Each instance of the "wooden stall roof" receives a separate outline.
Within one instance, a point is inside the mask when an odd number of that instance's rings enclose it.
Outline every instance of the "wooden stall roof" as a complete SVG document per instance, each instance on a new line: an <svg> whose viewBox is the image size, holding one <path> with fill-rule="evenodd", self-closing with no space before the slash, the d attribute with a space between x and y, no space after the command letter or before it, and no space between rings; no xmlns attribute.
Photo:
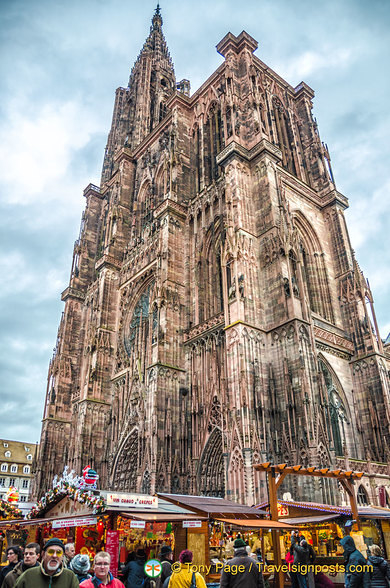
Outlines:
<svg viewBox="0 0 390 588"><path fill-rule="evenodd" d="M157 496L177 505L191 510L198 514L213 518L228 517L232 519L260 519L267 515L266 511L240 504L220 498L207 496L200 496L184 495L157 493Z"/></svg>
<svg viewBox="0 0 390 588"><path fill-rule="evenodd" d="M59 516L48 518L25 519L9 520L0 521L0 528L5 527L10 525L29 526L38 526L42 524L50 523L54 521L66 519L76 519L78 518L83 519L87 517L97 517L102 516L105 512L98 515L91 514L79 514L81 515L73 514L66 514Z"/></svg>
<svg viewBox="0 0 390 588"><path fill-rule="evenodd" d="M339 517L340 515L336 513L331 514L327 514L317 515L302 517L289 518L284 518L283 521L287 522L292 526L296 525L300 525L314 523L324 522L328 521L333 520Z"/></svg>
<svg viewBox="0 0 390 588"><path fill-rule="evenodd" d="M135 520L142 520L148 522L175 522L189 520L207 520L207 516L201 516L196 513L190 513L186 514L180 513L163 513L155 511L151 512L144 511L141 513L131 512L127 512L118 513L121 517L130 519Z"/></svg>
<svg viewBox="0 0 390 588"><path fill-rule="evenodd" d="M284 520L288 520L291 524L298 523L302 519L309 519L305 522L319 522L345 515L351 517L352 515L350 506L339 506L317 503L288 501L278 500L278 504L302 511L302 515L281 517ZM358 511L359 517L371 519L390 519L390 509L376 506L359 506ZM270 503L260 503L257 508L263 509L268 507ZM329 515L328 519L325 517Z"/></svg>
<svg viewBox="0 0 390 588"><path fill-rule="evenodd" d="M227 524L231 524L237 527L247 528L280 529L294 529L294 527L290 524L285 521L272 521L268 519L237 519L217 518L216 520L223 522Z"/></svg>

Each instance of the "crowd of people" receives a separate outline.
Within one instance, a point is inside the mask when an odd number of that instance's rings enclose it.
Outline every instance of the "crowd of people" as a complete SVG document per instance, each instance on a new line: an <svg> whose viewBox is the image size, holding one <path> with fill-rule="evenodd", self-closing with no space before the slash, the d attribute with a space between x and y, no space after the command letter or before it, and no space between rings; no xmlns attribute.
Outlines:
<svg viewBox="0 0 390 588"><path fill-rule="evenodd" d="M341 539L340 543L344 550L345 588L387 588L390 584L390 565L382 556L381 548L377 545L371 545L369 549L369 555L367 559L356 547L354 540L350 534L354 521L347 521L345 528L345 536ZM334 585L330 578L320 571L316 573L307 570L307 566L315 563L316 554L313 548L309 545L304 536L297 531L293 531L291 535L291 546L286 555L286 561L288 565L292 588L332 588Z"/></svg>
<svg viewBox="0 0 390 588"><path fill-rule="evenodd" d="M110 569L111 558L109 553L102 551L97 553L94 559L92 570L89 556L85 554L76 554L74 544L65 544L58 538L53 537L46 542L41 552L39 543L28 543L23 551L19 546L9 546L6 552L8 564L0 570L0 588L104 588L207 588L203 576L192 567L193 553L187 549L181 552L177 564L173 566L173 553L171 547L167 545L162 546L159 556L162 570L158 577L152 578L146 574L145 567L147 556L143 548L129 554L125 567L120 572L120 579L114 577ZM344 550L345 572L345 588L387 588L390 584L390 564L383 558L379 545L371 545L367 560L356 547L354 540L350 534L351 525L345 527L345 536L340 542ZM225 565L222 571L219 588L267 588L267 583L263 577L261 566L253 565L253 557L261 561L261 553L252 553L246 542L239 535L233 542L234 555ZM331 588L334 584L323 572L314 573L306 568L315 563L316 553L312 547L298 531L293 531L291 535L291 546L286 555L286 562L289 570L288 574L292 588Z"/></svg>
<svg viewBox="0 0 390 588"><path fill-rule="evenodd" d="M48 540L41 551L38 543L28 543L23 551L19 546L9 546L6 552L8 564L1 569L0 576L0 588L76 588L80 586L84 588L97 588L101 587L116 588L168 588L186 588L206 588L205 580L201 574L190 570L193 555L191 551L185 550L180 553L179 564L176 569L172 569L173 557L172 549L166 545L162 546L160 553L162 572L157 578L149 578L145 572L146 554L144 550L140 549L130 554L125 567L121 572L121 579L114 577L110 569L111 557L109 553L101 551L96 554L91 570L90 557L86 554L75 554L74 544L70 543L65 545L60 539L55 537Z"/></svg>

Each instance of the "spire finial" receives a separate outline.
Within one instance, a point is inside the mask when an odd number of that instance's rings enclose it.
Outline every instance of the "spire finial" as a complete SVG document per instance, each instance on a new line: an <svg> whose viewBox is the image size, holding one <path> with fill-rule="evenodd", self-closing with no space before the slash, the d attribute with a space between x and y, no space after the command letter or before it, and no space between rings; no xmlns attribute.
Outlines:
<svg viewBox="0 0 390 588"><path fill-rule="evenodd" d="M160 6L158 2L156 7L154 15L152 19L152 30L161 29L163 21L162 20Z"/></svg>

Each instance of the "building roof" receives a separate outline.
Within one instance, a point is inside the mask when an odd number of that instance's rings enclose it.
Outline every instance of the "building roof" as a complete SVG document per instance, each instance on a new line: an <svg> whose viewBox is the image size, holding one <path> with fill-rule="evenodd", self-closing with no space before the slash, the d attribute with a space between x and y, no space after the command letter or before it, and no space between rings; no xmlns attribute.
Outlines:
<svg viewBox="0 0 390 588"><path fill-rule="evenodd" d="M19 441L15 441L4 439L0 439L0 462L12 463L21 464L26 464L31 465L33 460L35 456L36 449L39 444L33 443L27 443ZM33 457L29 460L27 458L28 454ZM6 455L9 451L11 455L8 458Z"/></svg>
<svg viewBox="0 0 390 588"><path fill-rule="evenodd" d="M228 517L231 519L256 519L261 518L267 515L266 511L240 504L220 498L207 496L200 496L184 495L157 493L158 497L163 498L169 502L189 509L199 514L203 514L213 518Z"/></svg>
<svg viewBox="0 0 390 588"><path fill-rule="evenodd" d="M347 506L339 506L317 503L288 501L278 500L278 503L284 506L313 511L313 516L306 513L304 517L283 517L283 520L290 522L291 524L298 523L304 518L309 520L303 522L311 522L323 520L329 520L343 515L352 516L351 508ZM390 509L374 506L358 506L358 513L360 517L374 519L390 519ZM267 508L270 503L262 503L255 508ZM329 513L330 517L326 517L326 513ZM314 513L318 512L318 516ZM322 511L323 515L320 514Z"/></svg>

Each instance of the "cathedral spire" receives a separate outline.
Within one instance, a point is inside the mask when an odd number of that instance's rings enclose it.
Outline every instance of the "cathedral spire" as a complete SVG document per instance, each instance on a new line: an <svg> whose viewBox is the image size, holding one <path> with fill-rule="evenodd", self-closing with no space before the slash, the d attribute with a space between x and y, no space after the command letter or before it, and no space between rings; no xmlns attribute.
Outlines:
<svg viewBox="0 0 390 588"><path fill-rule="evenodd" d="M114 155L116 151L124 146L133 149L152 131L167 114L167 108L166 103L171 95L176 91L176 82L173 64L162 29L163 20L159 3L157 5L152 20L149 34L132 68L127 88L118 88L114 108L112 127L109 135L103 167L102 178L103 182L108 180L114 170Z"/></svg>
<svg viewBox="0 0 390 588"><path fill-rule="evenodd" d="M158 3L153 17L152 20L152 24L151 31L153 30L157 30L157 29L161 30L163 22L161 15L161 12L159 3Z"/></svg>

